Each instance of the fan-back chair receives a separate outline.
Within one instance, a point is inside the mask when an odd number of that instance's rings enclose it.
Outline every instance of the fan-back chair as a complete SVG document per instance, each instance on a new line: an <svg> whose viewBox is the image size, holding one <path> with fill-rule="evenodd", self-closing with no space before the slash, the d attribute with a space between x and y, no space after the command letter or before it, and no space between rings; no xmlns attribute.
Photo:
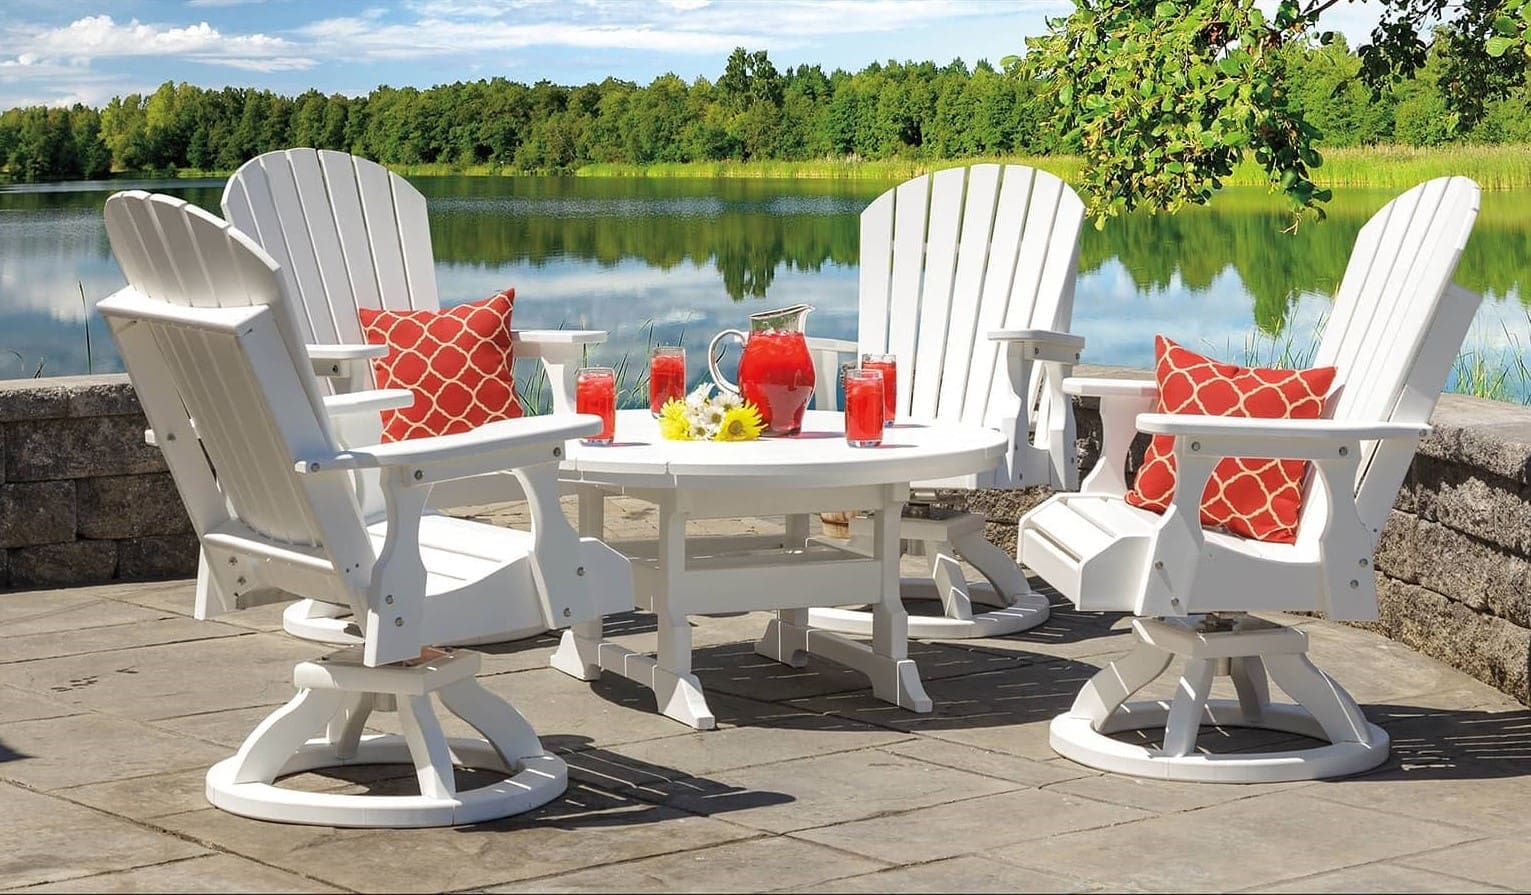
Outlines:
<svg viewBox="0 0 1531 895"><path fill-rule="evenodd" d="M295 666L296 697L257 726L234 756L210 769L205 788L210 802L235 813L268 820L341 826L425 826L473 822L525 811L558 796L567 784L564 762L543 749L533 729L513 707L475 682L479 654L433 648L489 630L531 633L593 619L632 606L630 569L625 559L595 539L579 539L560 510L556 473L567 439L597 431L593 416L560 415L492 423L469 433L380 445L343 445L337 440L295 316L289 281L271 257L229 224L178 199L136 191L114 194L104 208L108 235L129 286L99 303L201 544L221 611L273 589L347 610L360 644ZM514 472L530 503L532 530L521 532L430 513L426 503L434 484L505 468ZM412 762L419 795L373 796L305 792L275 784L278 777L323 766ZM385 512L380 520L365 519L355 475L377 470ZM433 709L432 697L483 735L481 739L445 737ZM457 789L453 764L500 771L503 780L466 792ZM363 735L370 712L397 710L403 736Z"/></svg>
<svg viewBox="0 0 1531 895"><path fill-rule="evenodd" d="M916 490L1078 486L1072 405L1060 389L1083 350L1083 338L1069 334L1083 205L1076 193L1057 176L1025 166L984 164L918 176L882 194L861 213L858 341L809 339L816 358L816 407L833 407L840 355L861 352L895 355L899 419L986 425L1010 433L1011 448L1003 464L983 474L914 484ZM1032 591L1014 559L985 540L983 515L917 508L906 509L901 536L922 543L930 577L903 581L905 597L938 597L944 615L910 617L910 636L944 638L997 636L1031 628L1048 619L1048 599ZM863 609L813 609L814 626L851 633L871 633L871 614ZM851 519L851 544L870 537L870 520ZM957 558L973 564L987 581L968 582ZM975 614L973 601L996 607Z"/></svg>
<svg viewBox="0 0 1531 895"><path fill-rule="evenodd" d="M1307 637L1300 629L1251 615L1256 611L1320 612L1335 620L1375 620L1378 610L1372 560L1380 532L1481 299L1450 282L1479 210L1479 188L1470 179L1449 176L1418 185L1387 204L1360 230L1314 361L1338 370L1322 419L1258 419L1155 413L1155 383L1070 379L1063 387L1068 394L1099 396L1104 427L1102 457L1078 493L1056 495L1023 517L1018 532L1019 559L1083 610L1132 612L1137 646L1087 682L1070 711L1051 722L1051 743L1060 754L1096 768L1150 777L1197 781L1264 782L1319 778L1365 771L1387 758L1389 736L1366 718L1348 693L1307 659ZM1204 487L1222 457L1274 457L1311 463L1294 544L1267 543L1201 527L1200 503ZM1135 432L1173 436L1178 479L1170 508L1162 515L1127 504L1124 462ZM1199 727L1204 723L1272 729L1325 741L1323 746L1276 751L1211 754L1196 752ZM1126 701L1178 658L1186 661L1172 701ZM1165 728L1161 747L1147 747L1111 737L1112 732ZM1208 699L1215 676L1231 676L1237 700ZM1273 681L1294 703L1271 702L1269 683Z"/></svg>

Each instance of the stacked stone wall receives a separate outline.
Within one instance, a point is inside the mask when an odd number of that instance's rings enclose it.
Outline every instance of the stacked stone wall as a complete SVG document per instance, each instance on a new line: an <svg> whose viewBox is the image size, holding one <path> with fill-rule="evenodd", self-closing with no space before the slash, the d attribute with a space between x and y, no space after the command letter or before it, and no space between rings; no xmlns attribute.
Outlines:
<svg viewBox="0 0 1531 895"><path fill-rule="evenodd" d="M186 513L159 451L144 442L146 422L132 388L124 375L0 381L0 586L23 588L91 584L117 579L162 579L195 575L198 547Z"/></svg>

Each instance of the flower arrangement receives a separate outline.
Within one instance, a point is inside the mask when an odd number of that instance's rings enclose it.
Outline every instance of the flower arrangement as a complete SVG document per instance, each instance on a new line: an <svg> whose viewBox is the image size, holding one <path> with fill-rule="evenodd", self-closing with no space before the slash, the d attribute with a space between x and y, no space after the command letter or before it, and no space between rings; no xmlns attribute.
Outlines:
<svg viewBox="0 0 1531 895"><path fill-rule="evenodd" d="M718 393L715 385L704 382L699 385L682 400L672 398L660 409L659 426L662 437L672 440L748 441L758 438L765 427L757 407L739 396L726 391Z"/></svg>

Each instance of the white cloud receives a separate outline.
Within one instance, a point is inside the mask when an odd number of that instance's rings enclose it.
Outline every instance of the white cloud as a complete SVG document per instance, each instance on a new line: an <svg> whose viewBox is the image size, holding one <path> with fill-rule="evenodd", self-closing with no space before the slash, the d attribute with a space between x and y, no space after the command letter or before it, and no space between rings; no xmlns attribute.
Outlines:
<svg viewBox="0 0 1531 895"><path fill-rule="evenodd" d="M225 35L205 22L179 27L140 23L137 19L121 25L108 15L98 15L79 19L63 27L18 34L19 52L9 60L18 65L35 64L41 60L91 60L116 57L179 57L194 61L262 72L308 69L318 62L305 54L303 49L284 39L261 34Z"/></svg>

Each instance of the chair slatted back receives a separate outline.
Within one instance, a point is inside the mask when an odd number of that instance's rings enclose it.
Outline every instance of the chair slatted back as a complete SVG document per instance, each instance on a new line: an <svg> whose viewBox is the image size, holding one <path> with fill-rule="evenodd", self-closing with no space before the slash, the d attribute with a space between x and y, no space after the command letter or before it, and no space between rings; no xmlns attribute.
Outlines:
<svg viewBox="0 0 1531 895"><path fill-rule="evenodd" d="M300 148L265 153L243 164L228 181L221 204L228 221L251 236L275 261L305 325L304 340L315 343L364 344L357 309L432 310L439 308L426 200L408 181L373 162L340 152Z"/></svg>
<svg viewBox="0 0 1531 895"><path fill-rule="evenodd" d="M1034 328L1067 330L1071 319L1083 203L1070 187L1053 175L1023 166L987 164L944 170L912 179L876 198L862 214L858 343L863 351L897 355L900 412L918 417L993 426L1017 415L1019 399L1010 391L1002 346L986 337L992 330ZM1039 380L1028 386L1028 399L1035 403Z"/></svg>
<svg viewBox="0 0 1531 895"><path fill-rule="evenodd" d="M1466 177L1443 177L1418 185L1385 205L1360 230L1315 357L1315 364L1337 366L1336 393L1330 411L1332 418L1357 422L1388 421L1427 424L1479 304L1478 295L1452 285L1451 280L1479 211L1480 189ZM1356 500L1364 522L1376 529L1383 524L1413 457L1414 446L1402 443L1365 444ZM1313 528L1305 514L1301 528Z"/></svg>
<svg viewBox="0 0 1531 895"><path fill-rule="evenodd" d="M275 263L243 234L203 210L175 198L135 191L113 195L104 209L110 243L128 279L129 289L99 303L200 537L237 519L252 534L274 545L320 546L336 565L371 567L372 555L348 476L299 476L295 470L296 460L336 450L312 373L294 328Z"/></svg>

